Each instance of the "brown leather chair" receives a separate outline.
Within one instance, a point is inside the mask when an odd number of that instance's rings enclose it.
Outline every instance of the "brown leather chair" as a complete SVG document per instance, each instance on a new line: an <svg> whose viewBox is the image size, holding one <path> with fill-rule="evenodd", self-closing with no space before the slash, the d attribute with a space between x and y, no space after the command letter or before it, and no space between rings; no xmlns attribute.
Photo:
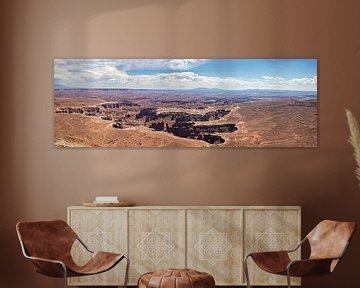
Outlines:
<svg viewBox="0 0 360 288"><path fill-rule="evenodd" d="M129 259L126 255L106 252L94 252L89 249L67 223L61 220L56 220L52 221L28 222L21 222L17 223L16 228L22 251L25 257L31 260L36 272L40 273L47 276L54 277L64 278L64 284L67 288L67 277L71 277L86 276L101 273L111 269L123 259L126 259L127 263L125 275L124 288L126 288L128 276ZM88 251L92 254L91 258L84 266L78 266L74 261L71 255L71 249L73 244L77 239L84 247Z"/></svg>
<svg viewBox="0 0 360 288"><path fill-rule="evenodd" d="M291 250L251 253L244 258L244 269L247 287L251 287L249 277L247 263L248 258L251 257L258 266L263 270L270 273L282 275L286 275L289 288L291 287L290 276L299 277L321 275L328 274L334 271L335 268L343 256L356 229L356 223L352 222L341 222L328 220L324 220L317 225L301 242L297 247ZM295 251L308 240L311 249L311 253L309 259L305 259L292 261L288 254Z"/></svg>

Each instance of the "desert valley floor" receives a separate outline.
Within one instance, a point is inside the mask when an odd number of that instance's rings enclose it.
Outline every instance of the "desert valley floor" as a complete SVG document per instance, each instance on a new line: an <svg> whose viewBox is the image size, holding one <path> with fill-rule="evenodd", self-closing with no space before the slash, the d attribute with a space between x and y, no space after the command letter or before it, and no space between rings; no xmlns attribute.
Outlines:
<svg viewBox="0 0 360 288"><path fill-rule="evenodd" d="M256 91L227 92L222 90L206 91L199 90L185 91L110 89L55 89L54 108L54 145L58 147L317 147L317 100L313 95L301 94L294 92L279 93L275 91L262 92Z"/></svg>

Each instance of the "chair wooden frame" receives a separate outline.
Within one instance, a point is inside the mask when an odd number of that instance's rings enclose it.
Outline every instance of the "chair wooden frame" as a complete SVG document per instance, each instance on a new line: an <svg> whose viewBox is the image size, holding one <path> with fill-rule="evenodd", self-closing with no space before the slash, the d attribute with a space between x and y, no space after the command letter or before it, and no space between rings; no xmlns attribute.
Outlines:
<svg viewBox="0 0 360 288"><path fill-rule="evenodd" d="M244 261L244 271L247 287L251 288L248 267L248 259L251 257L260 268L265 271L270 273L287 276L287 284L288 288L291 288L291 276L299 277L326 274L332 273L337 265L344 255L348 247L357 225L353 222L342 222L327 220L321 222L305 237L301 241L294 249L279 251L274 251L251 253L245 256ZM341 237L341 242L345 242L340 246L341 252L335 256L330 255L323 257L319 257L312 247L313 236L312 234L316 233L316 229L320 229L321 227L326 225L336 227L336 225L342 225L345 229L347 233L345 236ZM297 251L307 240L309 242L312 252L309 259L295 260L291 261L287 254ZM275 268L277 269L270 269L272 267L261 264L266 264L266 258L272 258L272 262L276 257L286 259L288 259L285 269L279 269L280 265Z"/></svg>
<svg viewBox="0 0 360 288"><path fill-rule="evenodd" d="M89 273L78 271L73 271L66 265L65 261L61 261L57 259L51 259L33 256L29 254L26 248L20 231L19 226L25 223L42 223L59 222L64 223L70 228L73 233L75 237L75 241L77 240L88 252L92 254L92 260L96 256L96 252L92 251L79 237L64 221L60 220L56 220L54 221L28 222L21 222L17 223L16 227L19 240L23 256L28 259L31 260L37 272L51 277L59 277L61 273L64 280L64 287L67 288L68 286L67 281L68 277L72 277L87 276L105 272L111 269L121 262L122 258L126 260L126 266L125 277L123 287L127 288L130 260L128 256L124 254L119 254L109 253L107 254L111 254L120 256L118 260L114 261L110 267L101 271L94 273ZM37 267L34 262L44 264L45 266L49 265L51 273L55 272L56 275L49 275L49 273L44 273ZM99 253L108 253L106 252L97 252ZM86 264L85 265L79 268L83 268Z"/></svg>

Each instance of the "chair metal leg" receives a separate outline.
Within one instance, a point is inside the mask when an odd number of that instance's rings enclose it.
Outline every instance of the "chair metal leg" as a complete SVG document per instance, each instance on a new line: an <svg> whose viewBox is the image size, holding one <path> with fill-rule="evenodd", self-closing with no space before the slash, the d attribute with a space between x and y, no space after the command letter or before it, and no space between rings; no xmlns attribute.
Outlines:
<svg viewBox="0 0 360 288"><path fill-rule="evenodd" d="M290 272L288 268L287 271L287 280L288 288L291 288L291 283Z"/></svg>
<svg viewBox="0 0 360 288"><path fill-rule="evenodd" d="M125 254L124 258L126 259L126 270L125 275L124 284L123 288L127 288L128 278L129 270L130 260Z"/></svg>
<svg viewBox="0 0 360 288"><path fill-rule="evenodd" d="M64 287L67 288L68 287L67 284L67 270L66 266L62 263L61 264L62 266L64 271L63 275L64 279Z"/></svg>
<svg viewBox="0 0 360 288"><path fill-rule="evenodd" d="M248 259L250 255L247 255L244 259L244 270L245 276L247 287L247 288L251 288L249 277L248 269L247 260Z"/></svg>

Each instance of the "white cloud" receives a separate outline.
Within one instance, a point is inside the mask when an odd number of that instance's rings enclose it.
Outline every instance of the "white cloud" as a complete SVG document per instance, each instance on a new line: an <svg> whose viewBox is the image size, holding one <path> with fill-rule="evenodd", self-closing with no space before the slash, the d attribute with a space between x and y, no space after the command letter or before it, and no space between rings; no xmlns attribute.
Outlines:
<svg viewBox="0 0 360 288"><path fill-rule="evenodd" d="M281 81L285 81L285 79L281 77L275 76L276 77L272 76L263 76L262 78L265 80L276 81L280 82Z"/></svg>
<svg viewBox="0 0 360 288"><path fill-rule="evenodd" d="M205 88L213 88L239 90L246 89L269 89L292 90L317 91L317 77L286 79L278 76L266 75L259 79L244 79L233 77L226 77L204 76L193 72L183 71L203 64L204 60L198 59L175 59L169 60L160 59L156 61L150 59L130 60L117 60L101 59L97 61L84 59L77 60L73 59L56 59L54 62L54 81L65 86L76 88L124 88L135 89L139 88L148 89L182 89ZM170 73L147 74L134 75L128 72L128 71L138 69L170 69L175 72Z"/></svg>
<svg viewBox="0 0 360 288"><path fill-rule="evenodd" d="M287 89L292 90L296 90L294 89L303 90L313 90L313 91L317 90L317 76L298 78L286 79L282 77L276 76L269 76L267 75L262 77L265 82L274 86L275 87L283 87L281 86L290 87Z"/></svg>
<svg viewBox="0 0 360 288"><path fill-rule="evenodd" d="M174 70L188 70L199 66L205 63L206 61L207 60L199 59L174 59L169 61L169 68L170 68Z"/></svg>
<svg viewBox="0 0 360 288"><path fill-rule="evenodd" d="M205 59L55 59L54 63L56 67L68 67L68 70L72 68L77 70L81 69L90 68L102 67L105 65L110 65L115 67L119 70L126 71L147 69L158 70L188 70L197 67L206 63L208 61Z"/></svg>

